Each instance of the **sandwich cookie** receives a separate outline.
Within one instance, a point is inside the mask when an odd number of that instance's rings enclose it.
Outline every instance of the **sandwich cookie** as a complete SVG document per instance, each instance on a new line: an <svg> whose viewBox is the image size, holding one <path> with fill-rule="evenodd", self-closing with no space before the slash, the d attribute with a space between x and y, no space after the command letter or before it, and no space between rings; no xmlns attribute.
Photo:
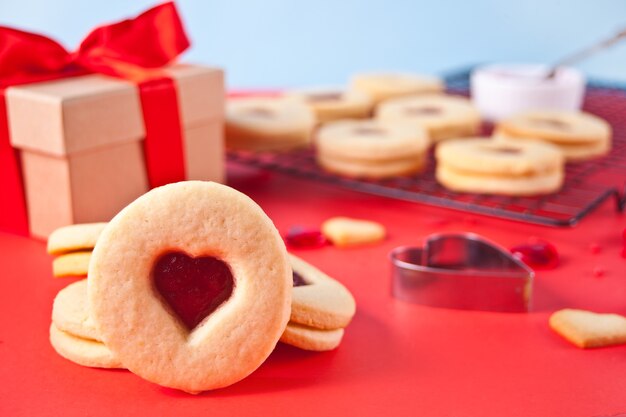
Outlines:
<svg viewBox="0 0 626 417"><path fill-rule="evenodd" d="M315 117L308 105L301 100L276 97L231 98L227 103L225 128L226 146L230 149L256 151L280 151L307 146L310 142L311 134L315 124Z"/></svg>
<svg viewBox="0 0 626 417"><path fill-rule="evenodd" d="M605 120L591 114L584 112L557 110L528 111L505 119L498 123L494 132L494 136L518 141L523 141L531 139L536 139L550 143L559 147L568 162L580 161L595 158L608 154L611 150L612 128Z"/></svg>
<svg viewBox="0 0 626 417"><path fill-rule="evenodd" d="M440 143L436 150L436 178L439 183L452 191L473 193L498 194L517 196L543 194L555 192L562 186L564 175L564 159L560 151L556 146L539 142L504 142L481 138L453 139Z"/></svg>
<svg viewBox="0 0 626 417"><path fill-rule="evenodd" d="M365 120L361 121L347 120L329 123L321 127L316 137L316 158L320 166L328 171L349 177L380 178L414 174L423 170L426 162L426 154L430 143L425 130L410 124L385 124L376 120Z"/></svg>
<svg viewBox="0 0 626 417"><path fill-rule="evenodd" d="M281 338L281 342L306 350L322 351L335 349L340 343L344 334L344 330L350 323L355 313L356 305L351 293L340 283L308 263L294 255L290 254L289 256L293 271L292 307L290 321Z"/></svg>
<svg viewBox="0 0 626 417"><path fill-rule="evenodd" d="M48 253L55 256L53 263L53 274L55 277L76 276L85 276L87 270L91 252L96 242L98 237L107 223L87 223L62 227L56 230L48 237L47 248Z"/></svg>

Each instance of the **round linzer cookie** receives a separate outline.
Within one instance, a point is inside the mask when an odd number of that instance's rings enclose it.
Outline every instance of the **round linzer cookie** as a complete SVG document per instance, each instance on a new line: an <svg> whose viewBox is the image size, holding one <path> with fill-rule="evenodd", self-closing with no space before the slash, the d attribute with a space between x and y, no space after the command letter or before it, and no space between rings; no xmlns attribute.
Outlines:
<svg viewBox="0 0 626 417"><path fill-rule="evenodd" d="M60 330L78 337L97 341L101 341L101 338L90 315L87 297L87 279L83 279L69 285L60 291L54 299L52 313L52 323Z"/></svg>
<svg viewBox="0 0 626 417"><path fill-rule="evenodd" d="M604 120L591 114L583 112L555 110L544 110L542 111L532 111L519 114L503 120L498 123L494 132L494 136L505 138L521 140L537 139L557 145L563 153L567 161L576 161L589 159L605 155L611 151L612 127Z"/></svg>
<svg viewBox="0 0 626 417"><path fill-rule="evenodd" d="M483 138L471 138L445 141L438 145L436 151L437 166L436 171L436 178L445 187L454 191L476 193L515 195L525 195L544 194L557 191L562 185L564 177L564 158L556 146L536 141L524 142L506 142Z"/></svg>
<svg viewBox="0 0 626 417"><path fill-rule="evenodd" d="M436 141L447 139L478 135L481 124L480 114L468 99L459 96L427 94L423 95L393 99L383 102L376 110L376 118L385 122L411 122L426 129L431 140Z"/></svg>
<svg viewBox="0 0 626 417"><path fill-rule="evenodd" d="M292 285L292 273L284 244L274 225L257 204L240 192L218 183L191 181L172 184L154 189L133 202L116 215L99 237L89 268L88 297L92 318L104 343L129 370L152 382L193 393L223 387L239 381L258 368L271 352L285 329L290 315Z"/></svg>
<svg viewBox="0 0 626 417"><path fill-rule="evenodd" d="M317 329L330 330L345 328L350 322L355 313L356 305L351 293L340 283L308 263L294 255L289 254L290 263L293 269L293 283L291 317L290 322Z"/></svg>
<svg viewBox="0 0 626 417"><path fill-rule="evenodd" d="M344 334L344 329L326 330L322 330L309 327L290 322L287 326L280 340L282 342L304 350L317 351L328 351L337 348L341 342Z"/></svg>
<svg viewBox="0 0 626 417"><path fill-rule="evenodd" d="M315 117L308 105L301 100L276 97L251 97L249 98L238 98L229 100L227 104L225 130L226 145L229 149L259 151L286 150L306 146L310 143L311 134L315 124Z"/></svg>
<svg viewBox="0 0 626 417"><path fill-rule="evenodd" d="M382 161L387 160L403 160L411 157L424 155L430 144L426 131L422 129L416 129L410 125L401 123L397 124L387 124L374 120L344 120L326 124L319 131L316 138L317 152L329 157L336 157L348 160Z"/></svg>
<svg viewBox="0 0 626 417"><path fill-rule="evenodd" d="M53 324L50 325L50 341L52 346L58 354L67 359L82 366L102 368L125 368L122 364L108 348L101 342L94 340L79 337L59 329Z"/></svg>
<svg viewBox="0 0 626 417"><path fill-rule="evenodd" d="M350 90L346 91L336 88L320 88L316 89L297 90L289 92L286 96L305 101L315 114L318 123L324 123L335 120L344 119L356 119L367 118L371 113L373 104L371 98L366 94L362 92Z"/></svg>
<svg viewBox="0 0 626 417"><path fill-rule="evenodd" d="M430 143L425 130L409 124L385 124L375 120L347 120L328 123L319 130L316 140L317 161L321 166L329 171L349 176L359 176L377 178L410 174L418 172L424 167L426 153Z"/></svg>
<svg viewBox="0 0 626 417"><path fill-rule="evenodd" d="M376 105L377 104L387 99L404 96L428 93L438 93L443 92L445 86L442 80L436 77L407 73L365 73L354 75L351 80L351 89L362 92L370 96Z"/></svg>

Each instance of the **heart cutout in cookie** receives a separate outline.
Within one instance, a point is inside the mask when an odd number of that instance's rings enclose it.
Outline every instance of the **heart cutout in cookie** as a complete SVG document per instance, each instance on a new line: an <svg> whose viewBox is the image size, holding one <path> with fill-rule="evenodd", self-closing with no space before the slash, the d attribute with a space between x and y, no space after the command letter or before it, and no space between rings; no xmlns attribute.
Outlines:
<svg viewBox="0 0 626 417"><path fill-rule="evenodd" d="M193 329L205 318L212 313L231 296L234 286L234 278L227 264L217 258L209 256L199 257L192 257L180 252L169 252L160 256L154 264L152 273L153 281L157 290L175 314L189 330Z"/></svg>
<svg viewBox="0 0 626 417"><path fill-rule="evenodd" d="M544 118L534 118L532 120L533 124L543 127L565 130L569 129L570 125L558 119Z"/></svg>
<svg viewBox="0 0 626 417"><path fill-rule="evenodd" d="M309 281L308 283L303 276L295 271L294 270L292 274L293 278L293 287L297 287L302 286L309 285Z"/></svg>
<svg viewBox="0 0 626 417"><path fill-rule="evenodd" d="M405 112L409 115L420 116L425 115L423 116L430 115L438 115L442 113L442 111L440 108L432 106L424 106L420 107L410 107L406 108Z"/></svg>

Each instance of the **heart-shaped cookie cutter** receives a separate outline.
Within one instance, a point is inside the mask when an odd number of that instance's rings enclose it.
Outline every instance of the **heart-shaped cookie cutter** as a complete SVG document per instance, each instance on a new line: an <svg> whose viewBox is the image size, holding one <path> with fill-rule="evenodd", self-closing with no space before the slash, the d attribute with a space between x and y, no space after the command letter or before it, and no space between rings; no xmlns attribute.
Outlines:
<svg viewBox="0 0 626 417"><path fill-rule="evenodd" d="M478 235L470 233L432 234L425 239L423 248L406 246L396 248L389 254L392 265L392 295L401 300L430 306L461 309L509 312L528 312L531 306L534 271L503 248Z"/></svg>

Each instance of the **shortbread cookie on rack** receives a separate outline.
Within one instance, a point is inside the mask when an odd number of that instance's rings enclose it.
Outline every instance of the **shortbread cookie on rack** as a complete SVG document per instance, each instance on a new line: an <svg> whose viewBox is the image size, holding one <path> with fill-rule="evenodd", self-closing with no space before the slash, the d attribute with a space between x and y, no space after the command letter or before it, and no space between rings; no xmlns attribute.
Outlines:
<svg viewBox="0 0 626 417"><path fill-rule="evenodd" d="M436 150L437 165L436 176L437 181L450 190L461 192L510 195L515 196L545 194L557 191L562 185L564 177L564 159L558 148L550 144L538 142L504 142L483 138L473 138L471 139L454 139L440 143Z"/></svg>
<svg viewBox="0 0 626 417"><path fill-rule="evenodd" d="M315 117L308 105L301 100L277 97L249 97L231 99L227 102L225 130L226 146L231 149L239 150L262 151L286 150L301 147L306 147L310 142L311 134L315 124Z"/></svg>
<svg viewBox="0 0 626 417"><path fill-rule="evenodd" d="M104 343L129 370L148 380L161 385L194 393L226 386L241 380L261 365L275 347L289 320L293 283L292 272L283 240L271 221L256 203L242 193L221 184L197 181L171 184L151 190L120 211L102 232L94 249L89 269L88 299L91 316Z"/></svg>
<svg viewBox="0 0 626 417"><path fill-rule="evenodd" d="M607 154L611 151L612 129L608 122L590 113L574 111L554 110L542 110L521 113L502 120L498 124L494 132L494 136L518 141L531 140L539 140L551 143L559 147L563 153L567 161L579 161L599 157Z"/></svg>
<svg viewBox="0 0 626 417"><path fill-rule="evenodd" d="M616 314L601 314L583 310L573 309L564 309L551 314L549 321L550 327L564 338L580 348L593 348L621 344L626 344L626 317Z"/></svg>
<svg viewBox="0 0 626 417"><path fill-rule="evenodd" d="M388 72L372 72L353 75L350 84L351 89L368 94L376 105L387 99L398 97L428 93L442 93L445 87L443 81L437 77L423 75L410 73Z"/></svg>
<svg viewBox="0 0 626 417"><path fill-rule="evenodd" d="M316 139L317 162L324 168L332 172L353 177L383 178L392 176L413 174L422 170L425 165L425 158L430 142L425 130L409 124L387 124L374 120L348 120L328 123L319 129Z"/></svg>
<svg viewBox="0 0 626 417"><path fill-rule="evenodd" d="M376 108L376 118L382 121L391 123L402 122L411 122L427 130L431 140L436 141L444 139L474 136L479 133L481 122L480 114L468 99L460 96L427 94L417 96L405 97L387 100Z"/></svg>
<svg viewBox="0 0 626 417"><path fill-rule="evenodd" d="M347 91L339 88L318 88L316 89L310 89L294 90L287 93L286 96L304 101L312 110L315 114L317 123L324 123L335 120L346 119L357 119L366 118L371 115L373 104L371 98L363 92L352 90Z"/></svg>

